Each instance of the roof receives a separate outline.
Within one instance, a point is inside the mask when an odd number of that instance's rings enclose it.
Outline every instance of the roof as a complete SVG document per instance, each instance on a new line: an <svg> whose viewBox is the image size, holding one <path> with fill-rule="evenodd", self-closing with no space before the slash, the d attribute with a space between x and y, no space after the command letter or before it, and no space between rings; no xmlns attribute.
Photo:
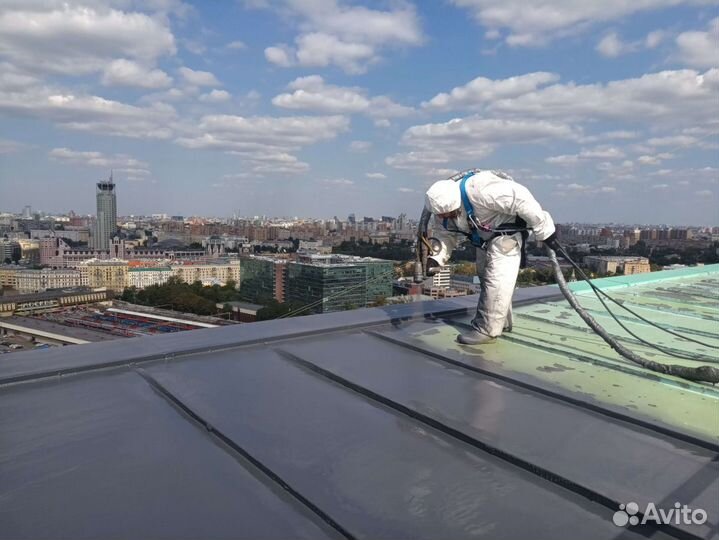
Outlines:
<svg viewBox="0 0 719 540"><path fill-rule="evenodd" d="M35 332L44 333L45 337L49 337L60 340L67 338L89 342L110 341L118 338L109 334L88 329L70 326L32 317L10 316L0 318L0 324L4 327L22 332L24 331L30 334L34 334Z"/></svg>
<svg viewBox="0 0 719 540"><path fill-rule="evenodd" d="M453 337L469 321L477 296L310 316L7 355L0 363L0 428L3 438L0 468L0 521L6 537L56 537L271 538L562 538L574 530L589 538L717 538L719 527L718 393L715 387L655 374L625 362L584 329L553 286L517 290L514 330L493 345L474 348L457 346ZM718 341L716 295L719 267L606 279L601 285L658 321L713 343ZM709 512L707 524L619 528L612 523L613 512L628 501L668 508L677 502ZM580 290L580 302L595 311L594 301Z"/></svg>
<svg viewBox="0 0 719 540"><path fill-rule="evenodd" d="M59 289L54 289L36 293L6 295L0 296L0 303L21 303L48 300L52 300L97 292L106 292L105 288L95 288L80 286L82 287L70 287Z"/></svg>
<svg viewBox="0 0 719 540"><path fill-rule="evenodd" d="M172 268L168 266L164 266L162 267L158 266L154 267L132 267L128 268L130 273L143 272L172 272Z"/></svg>

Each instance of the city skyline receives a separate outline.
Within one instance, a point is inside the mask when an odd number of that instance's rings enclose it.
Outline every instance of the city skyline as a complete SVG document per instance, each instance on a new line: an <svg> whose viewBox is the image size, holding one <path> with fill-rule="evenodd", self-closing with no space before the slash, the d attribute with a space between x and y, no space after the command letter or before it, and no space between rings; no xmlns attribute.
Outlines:
<svg viewBox="0 0 719 540"><path fill-rule="evenodd" d="M719 220L719 118L718 19L712 3L658 0L635 5L582 3L569 10L557 0L545 2L545 9L556 7L562 17L546 17L511 0L498 7L488 0L456 0L447 3L307 1L229 3L220 5L174 1L78 0L68 3L50 0L36 3L10 2L0 8L0 199L4 211L22 212L25 205L51 212L91 213L95 205L89 191L113 169L118 191L117 212L123 216L149 214L230 216L239 209L249 215L303 216L419 215L426 186L458 169L477 167L505 169L529 189L558 222L665 223L669 225L715 225Z"/></svg>

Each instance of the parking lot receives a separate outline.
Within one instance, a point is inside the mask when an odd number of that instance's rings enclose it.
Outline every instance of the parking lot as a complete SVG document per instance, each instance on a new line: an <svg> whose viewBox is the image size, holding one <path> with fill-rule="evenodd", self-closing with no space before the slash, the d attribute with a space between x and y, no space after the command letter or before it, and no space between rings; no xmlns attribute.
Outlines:
<svg viewBox="0 0 719 540"><path fill-rule="evenodd" d="M34 341L28 337L13 335L4 335L0 337L0 355L15 352L19 352L29 350L33 350L55 346Z"/></svg>

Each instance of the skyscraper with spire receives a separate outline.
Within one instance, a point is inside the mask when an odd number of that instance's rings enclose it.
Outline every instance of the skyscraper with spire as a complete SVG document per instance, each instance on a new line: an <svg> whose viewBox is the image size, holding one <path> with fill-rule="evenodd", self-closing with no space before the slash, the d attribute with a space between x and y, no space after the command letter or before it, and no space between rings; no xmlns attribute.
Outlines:
<svg viewBox="0 0 719 540"><path fill-rule="evenodd" d="M112 171L108 180L101 181L96 184L96 194L97 210L94 240L93 244L95 249L102 250L108 250L110 247L111 239L116 235L117 229L116 191Z"/></svg>

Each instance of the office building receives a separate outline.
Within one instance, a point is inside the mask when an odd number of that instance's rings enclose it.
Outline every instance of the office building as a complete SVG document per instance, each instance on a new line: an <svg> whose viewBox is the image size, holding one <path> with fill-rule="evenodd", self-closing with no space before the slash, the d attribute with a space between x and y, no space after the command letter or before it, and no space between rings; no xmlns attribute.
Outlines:
<svg viewBox="0 0 719 540"><path fill-rule="evenodd" d="M297 262L288 263L288 301L313 307L307 309L307 313L325 313L370 306L392 295L392 285L393 265L391 261L370 258L339 255L314 255L300 256Z"/></svg>
<svg viewBox="0 0 719 540"><path fill-rule="evenodd" d="M17 262L21 259L22 255L21 246L19 242L14 240L0 239L0 264L6 263Z"/></svg>
<svg viewBox="0 0 719 540"><path fill-rule="evenodd" d="M251 302L267 302L272 299L281 303L286 301L288 259L265 256L250 256L242 258L242 284L239 292L243 298Z"/></svg>
<svg viewBox="0 0 719 540"><path fill-rule="evenodd" d="M111 174L108 180L96 183L96 195L97 211L95 227L95 234L93 240L93 245L96 250L108 250L110 247L111 239L116 235L117 229L116 185Z"/></svg>

